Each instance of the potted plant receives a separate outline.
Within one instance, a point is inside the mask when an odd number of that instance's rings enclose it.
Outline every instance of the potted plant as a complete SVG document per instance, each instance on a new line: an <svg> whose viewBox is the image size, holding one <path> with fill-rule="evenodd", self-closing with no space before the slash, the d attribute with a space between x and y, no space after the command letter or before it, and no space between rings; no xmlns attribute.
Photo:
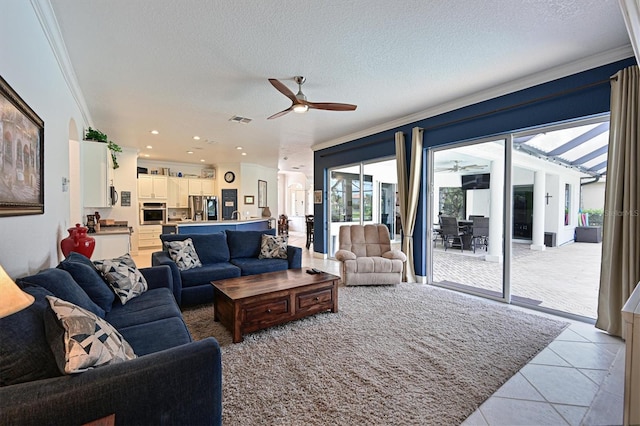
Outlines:
<svg viewBox="0 0 640 426"><path fill-rule="evenodd" d="M117 161L116 153L122 152L121 147L112 141L108 140L108 136L104 133L99 130L89 127L85 132L85 140L96 141L106 143L108 148L111 152L111 156L114 170L120 167Z"/></svg>

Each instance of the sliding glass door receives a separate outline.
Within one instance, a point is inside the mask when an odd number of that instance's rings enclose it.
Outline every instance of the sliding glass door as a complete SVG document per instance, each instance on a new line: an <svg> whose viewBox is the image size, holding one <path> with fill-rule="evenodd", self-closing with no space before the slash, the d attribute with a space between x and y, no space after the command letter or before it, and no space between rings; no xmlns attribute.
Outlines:
<svg viewBox="0 0 640 426"><path fill-rule="evenodd" d="M431 224L431 242L428 251L428 282L454 289L507 301L508 295L505 277L505 252L504 248L505 230L508 226L504 219L505 205L505 176L507 139L490 139L432 149L429 153L429 185L430 190L428 219Z"/></svg>

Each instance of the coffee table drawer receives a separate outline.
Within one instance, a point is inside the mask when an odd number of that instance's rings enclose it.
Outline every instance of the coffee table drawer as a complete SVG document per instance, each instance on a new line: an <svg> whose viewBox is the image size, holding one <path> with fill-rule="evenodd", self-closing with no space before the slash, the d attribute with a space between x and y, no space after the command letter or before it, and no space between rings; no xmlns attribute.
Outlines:
<svg viewBox="0 0 640 426"><path fill-rule="evenodd" d="M279 322L283 316L291 312L290 302L288 296L284 296L280 298L267 300L253 305L247 305L243 307L243 321L242 319L243 328L248 329L256 325L266 325Z"/></svg>
<svg viewBox="0 0 640 426"><path fill-rule="evenodd" d="M325 287L327 288L318 289L313 291L302 293L296 295L296 313L300 313L310 311L317 311L331 309L333 304L332 291L332 287Z"/></svg>

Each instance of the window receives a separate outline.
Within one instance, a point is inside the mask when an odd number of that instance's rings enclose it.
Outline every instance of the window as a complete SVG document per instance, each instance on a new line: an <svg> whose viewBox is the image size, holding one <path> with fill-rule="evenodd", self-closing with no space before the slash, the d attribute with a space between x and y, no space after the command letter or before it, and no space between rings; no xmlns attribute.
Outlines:
<svg viewBox="0 0 640 426"><path fill-rule="evenodd" d="M360 176L357 174L331 171L331 222L346 222L359 221L362 213L364 222L373 220L373 180L371 175L364 175L364 185L360 185Z"/></svg>

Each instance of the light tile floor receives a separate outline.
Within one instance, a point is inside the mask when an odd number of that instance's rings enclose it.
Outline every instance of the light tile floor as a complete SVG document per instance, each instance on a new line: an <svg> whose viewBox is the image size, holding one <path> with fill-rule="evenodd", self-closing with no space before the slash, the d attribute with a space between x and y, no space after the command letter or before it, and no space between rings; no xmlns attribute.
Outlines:
<svg viewBox="0 0 640 426"><path fill-rule="evenodd" d="M572 323L567 329L492 395L464 422L464 426L487 425L617 425L622 424L624 368L624 344L622 340L608 335L598 330L592 325L580 322L557 318ZM303 248L303 267L315 267L334 274L340 275L340 265L338 261L314 258L311 250L305 249L305 234L291 232L289 243ZM146 250L133 257L138 267L150 266L150 253L156 250ZM552 316L529 310L533 314ZM513 305L512 309L524 309Z"/></svg>

